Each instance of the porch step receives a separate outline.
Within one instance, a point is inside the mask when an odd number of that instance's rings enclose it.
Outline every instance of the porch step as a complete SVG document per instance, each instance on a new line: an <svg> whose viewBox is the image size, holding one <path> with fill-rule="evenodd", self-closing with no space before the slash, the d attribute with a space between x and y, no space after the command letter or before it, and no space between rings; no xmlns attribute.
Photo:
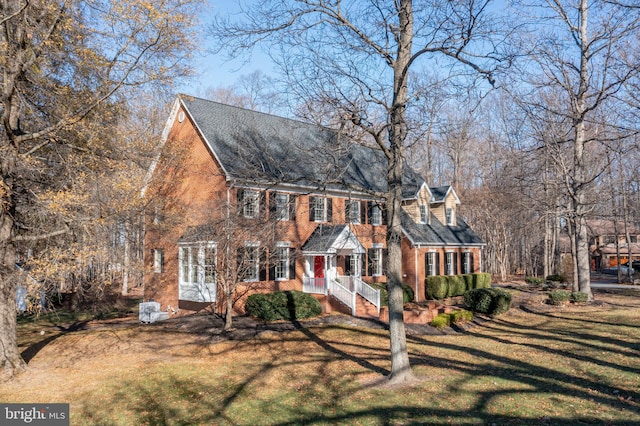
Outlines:
<svg viewBox="0 0 640 426"><path fill-rule="evenodd" d="M363 297L358 294L356 297L356 316L366 318L372 318L379 319L379 314L378 310L375 305L370 302Z"/></svg>

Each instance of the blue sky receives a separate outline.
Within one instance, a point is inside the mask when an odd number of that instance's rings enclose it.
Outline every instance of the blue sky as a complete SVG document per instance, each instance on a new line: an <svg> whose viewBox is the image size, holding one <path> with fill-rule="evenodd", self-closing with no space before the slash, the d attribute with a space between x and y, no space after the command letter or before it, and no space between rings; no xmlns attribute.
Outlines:
<svg viewBox="0 0 640 426"><path fill-rule="evenodd" d="M197 74L190 83L181 85L180 91L192 95L202 95L208 87L231 86L243 75L249 74L258 69L268 75L273 74L273 65L268 57L256 49L250 58L241 60L226 61L221 55L214 55L203 52L197 55L194 63L194 67ZM219 13L223 14L232 13L238 10L237 0L209 0L208 5L204 9L205 13L200 18L204 28L212 21L214 15ZM206 31L203 31L203 51L208 43L206 37ZM251 1L244 0L244 4Z"/></svg>

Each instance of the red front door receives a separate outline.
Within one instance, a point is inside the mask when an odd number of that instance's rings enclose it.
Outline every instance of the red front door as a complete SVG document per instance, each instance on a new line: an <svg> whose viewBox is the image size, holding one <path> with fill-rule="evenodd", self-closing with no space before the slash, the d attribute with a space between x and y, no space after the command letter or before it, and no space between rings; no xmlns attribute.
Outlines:
<svg viewBox="0 0 640 426"><path fill-rule="evenodd" d="M324 256L316 256L314 259L314 277L317 278L324 278L325 263L325 259Z"/></svg>

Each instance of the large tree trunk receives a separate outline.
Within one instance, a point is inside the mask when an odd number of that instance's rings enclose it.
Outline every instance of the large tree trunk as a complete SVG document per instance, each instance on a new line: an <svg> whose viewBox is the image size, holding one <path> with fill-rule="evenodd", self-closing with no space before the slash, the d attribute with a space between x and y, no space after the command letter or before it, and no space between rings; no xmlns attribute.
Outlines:
<svg viewBox="0 0 640 426"><path fill-rule="evenodd" d="M394 67L394 100L390 113L389 140L390 144L387 174L388 191L387 196L387 214L388 218L386 239L388 252L387 261L387 284L389 296L389 316L391 359L391 367L390 382L395 383L405 382L414 378L409 361L403 312L402 267L401 241L402 237L401 225L402 179L404 168L404 145L407 133L406 117L407 87L407 73L411 52L413 32L412 9L412 3L408 0L404 0L400 2L399 15L399 38L398 53Z"/></svg>
<svg viewBox="0 0 640 426"><path fill-rule="evenodd" d="M15 205L13 195L13 174L15 170L16 150L11 146L7 146L1 151L0 162L1 175L0 188L0 367L2 371L1 377L10 377L25 369L26 365L19 354L16 331L17 327L16 310L16 268L15 247L12 240L14 231L15 223L13 219L15 211Z"/></svg>

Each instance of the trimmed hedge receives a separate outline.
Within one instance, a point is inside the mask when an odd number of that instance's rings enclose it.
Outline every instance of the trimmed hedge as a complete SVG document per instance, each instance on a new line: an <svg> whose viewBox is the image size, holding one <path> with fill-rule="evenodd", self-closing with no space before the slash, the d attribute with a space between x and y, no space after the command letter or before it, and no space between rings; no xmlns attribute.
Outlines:
<svg viewBox="0 0 640 426"><path fill-rule="evenodd" d="M253 316L266 321L287 320L293 320L314 317L320 315L322 310L319 301L309 294L303 293L299 291L291 290L293 291L281 291L272 293L260 294L254 294L248 297L245 306L246 312Z"/></svg>
<svg viewBox="0 0 640 426"><path fill-rule="evenodd" d="M472 311L494 316L499 315L509 310L511 305L511 294L499 288L477 288L464 293L464 304Z"/></svg>
<svg viewBox="0 0 640 426"><path fill-rule="evenodd" d="M388 293L386 283L373 283L368 285L380 290L381 306L388 306ZM403 292L403 304L414 301L414 290L410 286L406 284L402 284Z"/></svg>
<svg viewBox="0 0 640 426"><path fill-rule="evenodd" d="M451 325L452 324L458 324L468 322L473 319L473 313L469 311L465 310L456 310L450 313L443 313L438 315L431 321L430 325L436 328L443 328Z"/></svg>
<svg viewBox="0 0 640 426"><path fill-rule="evenodd" d="M450 297L460 296L464 294L468 291L477 288L489 288L491 283L491 275L487 273L473 273L475 274L455 275L450 275L428 276L425 281L426 298L430 299L434 299L438 300Z"/></svg>

